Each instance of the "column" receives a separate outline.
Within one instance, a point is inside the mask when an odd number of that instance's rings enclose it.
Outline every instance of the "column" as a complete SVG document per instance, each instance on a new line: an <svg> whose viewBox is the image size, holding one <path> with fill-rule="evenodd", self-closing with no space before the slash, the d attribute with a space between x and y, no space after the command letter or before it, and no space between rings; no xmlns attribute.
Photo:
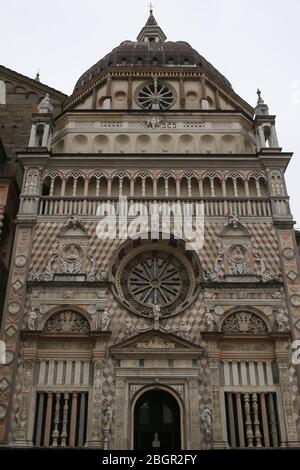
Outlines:
<svg viewBox="0 0 300 470"><path fill-rule="evenodd" d="M26 358L27 354L32 354L24 349L23 378L20 396L20 405L19 418L16 431L16 446L28 446L32 445L32 437L31 426L33 429L33 406L38 414L40 411L40 405L38 395L36 400L32 400L32 388L34 371L35 361L31 359ZM39 419L37 419L37 437L39 434L39 445L41 445L41 429L39 429ZM2 373L2 367L1 365L0 374ZM41 421L43 418L43 413L41 416Z"/></svg>
<svg viewBox="0 0 300 470"><path fill-rule="evenodd" d="M67 204L68 203L64 201L63 198L65 195L66 185L66 181L64 177L62 181L61 192L61 197L59 211L60 215L64 214L65 212L65 204Z"/></svg>
<svg viewBox="0 0 300 470"><path fill-rule="evenodd" d="M256 447L262 447L261 440L260 425L258 413L258 402L257 393L253 393L252 396L252 402L254 418L253 424L254 422L254 434L256 442Z"/></svg>
<svg viewBox="0 0 300 470"><path fill-rule="evenodd" d="M157 196L157 178L155 175L153 178L153 196Z"/></svg>
<svg viewBox="0 0 300 470"><path fill-rule="evenodd" d="M199 191L199 196L202 197L203 197L203 181L201 177L200 177L198 181Z"/></svg>
<svg viewBox="0 0 300 470"><path fill-rule="evenodd" d="M86 177L84 181L84 197L87 197L88 195L89 179Z"/></svg>
<svg viewBox="0 0 300 470"><path fill-rule="evenodd" d="M278 358L277 360L279 376L279 382L282 394L282 398L283 412L286 424L287 440L287 447L293 447L299 445L297 438L297 433L295 421L294 416L294 409L292 400L291 396L292 396L291 388L289 378L289 359L284 359ZM283 422L280 426L281 435L284 428ZM279 416L280 419L280 412L281 406L278 406ZM279 350L280 346L277 343L277 347ZM281 353L278 350L278 355ZM283 344L281 347L285 347ZM278 402L279 400L279 394L278 396Z"/></svg>
<svg viewBox="0 0 300 470"><path fill-rule="evenodd" d="M241 393L236 393L236 397L237 417L238 423L239 443L239 447L245 447L244 431L243 418L242 408L241 397Z"/></svg>
<svg viewBox="0 0 300 470"><path fill-rule="evenodd" d="M131 109L132 107L132 101L133 103L132 94L132 79L130 76L128 79L128 109Z"/></svg>
<svg viewBox="0 0 300 470"><path fill-rule="evenodd" d="M276 130L275 125L272 125L271 128L271 133L272 147L276 148L280 147L279 146Z"/></svg>
<svg viewBox="0 0 300 470"><path fill-rule="evenodd" d="M75 447L76 443L76 434L77 406L77 401L78 395L77 391L72 393L71 412L70 425L70 429L69 446L71 447Z"/></svg>
<svg viewBox="0 0 300 470"><path fill-rule="evenodd" d="M128 426L127 419L128 394L127 389L125 392L125 381L121 378L116 378L115 407L115 440L111 447L117 450L126 449L129 447L126 438ZM127 437L130 438L130 436Z"/></svg>
<svg viewBox="0 0 300 470"><path fill-rule="evenodd" d="M35 446L38 447L42 446L41 445L42 431L43 418L44 406L44 393L40 393L39 396L38 402L37 421Z"/></svg>
<svg viewBox="0 0 300 470"><path fill-rule="evenodd" d="M64 177L62 181L61 192L61 197L64 197L65 196L66 182L65 178Z"/></svg>
<svg viewBox="0 0 300 470"><path fill-rule="evenodd" d="M61 440L61 447L66 447L67 443L67 436L68 414L69 405L68 404L69 397L69 393L64 393L64 398L63 417L62 425Z"/></svg>
<svg viewBox="0 0 300 470"><path fill-rule="evenodd" d="M190 444L189 449L195 449L195 450L199 449L199 445L201 441L201 437L199 424L200 420L199 401L199 383L197 379L193 378L188 381L189 411L190 433ZM210 445L210 442L207 443Z"/></svg>
<svg viewBox="0 0 300 470"><path fill-rule="evenodd" d="M209 106L208 105L207 95L206 86L206 82L205 75L203 74L201 74L201 96L202 94L201 101L201 106L202 110L204 110L208 109Z"/></svg>
<svg viewBox="0 0 300 470"><path fill-rule="evenodd" d="M31 129L30 135L29 142L28 146L31 147L35 147L36 145L36 124L32 124Z"/></svg>
<svg viewBox="0 0 300 470"><path fill-rule="evenodd" d="M269 429L268 424L268 419L267 414L265 397L265 393L261 392L260 395L261 412L262 416L263 435L264 437L264 447L270 447Z"/></svg>
<svg viewBox="0 0 300 470"><path fill-rule="evenodd" d="M184 85L184 81L182 77L181 76L179 81L180 99L180 105L181 109L185 109L185 94Z"/></svg>
<svg viewBox="0 0 300 470"><path fill-rule="evenodd" d="M247 443L247 447L252 448L253 446L253 436L251 415L250 402L250 398L249 393L245 393L244 396L244 404L246 419L246 429Z"/></svg>
<svg viewBox="0 0 300 470"><path fill-rule="evenodd" d="M4 314L3 318L1 339L6 343L7 350L11 351L14 358L10 363L1 366L1 378L6 385L1 392L1 409L0 432L0 444L7 444L7 437L10 420L10 408L12 404L15 379L17 370L16 363L20 348L19 333L23 326L24 320L24 310L22 306L25 301L27 286L26 280L27 272L26 267L16 265L15 261L18 256L23 256L26 261L27 267L30 261L32 234L34 224L28 221L27 225L22 225L17 222L13 251L12 255L5 302L4 307ZM30 413L31 387L33 382L31 373L27 369L28 377L28 383L26 375L23 376L23 385L25 386L23 398L22 398L24 405L22 412L25 419ZM17 315L9 315L6 313L10 302L17 302L21 312ZM20 429L20 440L26 438L26 431L27 419L23 420L19 423ZM16 292L13 286L17 280L20 285L16 296ZM33 370L33 366L34 362L28 361L28 369ZM26 384L24 381L26 376Z"/></svg>
<svg viewBox="0 0 300 470"><path fill-rule="evenodd" d="M223 198L227 198L226 180L223 176L222 180L221 185L222 183L222 194ZM228 204L227 200L224 200L223 216L224 214L225 216L228 212Z"/></svg>
<svg viewBox="0 0 300 470"><path fill-rule="evenodd" d="M211 358L209 360L209 365L211 373L211 379L212 401L212 424L213 430L212 434L213 438L213 448L223 448L228 446L225 436L223 433L222 420L222 416L220 400L220 393L219 370L219 360ZM211 345L212 349L215 345Z"/></svg>
<svg viewBox="0 0 300 470"><path fill-rule="evenodd" d="M103 371L103 360L96 357L94 361L93 374L93 388L89 393L88 416L87 439L86 445L89 447L102 447L102 393Z"/></svg>
<svg viewBox="0 0 300 470"><path fill-rule="evenodd" d="M47 399L47 405L45 422L44 441L44 447L49 447L50 443L51 422L52 414L53 392L48 392Z"/></svg>
<svg viewBox="0 0 300 470"><path fill-rule="evenodd" d="M261 147L264 148L266 147L266 144L265 137L263 129L261 125L259 125L258 130L258 131L260 142Z"/></svg>
<svg viewBox="0 0 300 470"><path fill-rule="evenodd" d="M112 78L109 74L107 77L106 90L106 95L107 97L111 97L111 92Z"/></svg>
<svg viewBox="0 0 300 470"><path fill-rule="evenodd" d="M236 441L235 428L234 410L233 407L233 400L232 393L227 393L228 405L229 428L230 436L230 441L231 447L236 447L237 445Z"/></svg>
<svg viewBox="0 0 300 470"><path fill-rule="evenodd" d="M50 126L47 122L44 127L44 131L43 135L42 144L43 147L48 147L50 142Z"/></svg>
<svg viewBox="0 0 300 470"><path fill-rule="evenodd" d="M247 215L252 215L250 196L249 185L249 183L247 179L245 179L244 181L245 195L247 199L248 197L247 204Z"/></svg>
<svg viewBox="0 0 300 470"><path fill-rule="evenodd" d="M97 105L97 91L96 87L93 88L92 97L92 108L95 109L96 109Z"/></svg>
<svg viewBox="0 0 300 470"><path fill-rule="evenodd" d="M110 177L108 178L107 187L107 196L110 197L111 197L112 182L112 178Z"/></svg>
<svg viewBox="0 0 300 470"><path fill-rule="evenodd" d="M52 445L53 447L57 447L58 445L59 430L58 429L60 421L60 401L61 393L57 392L55 396L55 408L54 425L54 429L52 433L52 440L53 438Z"/></svg>
<svg viewBox="0 0 300 470"><path fill-rule="evenodd" d="M275 407L272 393L268 393L268 406L270 419L270 423L272 440L272 446L277 448L279 444L278 439L278 433L276 420Z"/></svg>
<svg viewBox="0 0 300 470"><path fill-rule="evenodd" d="M86 176L85 178L84 183L84 193L83 210L83 214L87 215L87 200L88 194L89 180Z"/></svg>
<svg viewBox="0 0 300 470"><path fill-rule="evenodd" d="M80 400L79 419L79 425L78 442L78 446L83 448L84 444L85 422L86 402L86 392L85 394L84 392L80 394Z"/></svg>
<svg viewBox="0 0 300 470"><path fill-rule="evenodd" d="M176 197L180 197L180 179L177 175L176 180Z"/></svg>
<svg viewBox="0 0 300 470"><path fill-rule="evenodd" d="M216 109L219 110L221 109L220 97L218 89L215 89L215 97Z"/></svg>
<svg viewBox="0 0 300 470"><path fill-rule="evenodd" d="M131 177L130 184L130 196L133 197L134 195L134 190L135 182L133 177Z"/></svg>

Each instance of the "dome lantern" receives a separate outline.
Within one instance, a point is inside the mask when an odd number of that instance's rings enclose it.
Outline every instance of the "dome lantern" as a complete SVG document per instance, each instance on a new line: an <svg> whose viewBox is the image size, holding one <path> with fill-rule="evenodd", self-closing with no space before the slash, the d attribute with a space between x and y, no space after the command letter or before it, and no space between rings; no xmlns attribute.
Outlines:
<svg viewBox="0 0 300 470"><path fill-rule="evenodd" d="M163 31L162 30L159 26L153 14L153 7L151 3L150 4L150 14L148 19L145 25L137 37L137 41L142 42L153 42L157 43L160 42L164 42L167 38Z"/></svg>

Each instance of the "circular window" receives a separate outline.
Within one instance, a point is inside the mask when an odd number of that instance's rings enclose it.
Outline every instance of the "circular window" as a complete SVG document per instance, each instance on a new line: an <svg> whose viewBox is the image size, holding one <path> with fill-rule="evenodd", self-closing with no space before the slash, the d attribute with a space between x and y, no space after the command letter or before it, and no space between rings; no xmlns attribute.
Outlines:
<svg viewBox="0 0 300 470"><path fill-rule="evenodd" d="M166 110L170 108L173 104L175 100L175 90L171 86L164 83L159 83L155 82L142 85L137 91L137 101L139 106L146 110Z"/></svg>
<svg viewBox="0 0 300 470"><path fill-rule="evenodd" d="M195 255L189 252L189 257L185 254L183 250L163 243L146 243L126 253L122 250L123 256L119 257L115 261L113 269L114 279L114 290L119 300L129 309L133 312L145 316L153 316L153 305L159 304L161 308L161 315L165 317L177 314L189 305L193 300L198 290L199 283L197 281L200 270Z"/></svg>

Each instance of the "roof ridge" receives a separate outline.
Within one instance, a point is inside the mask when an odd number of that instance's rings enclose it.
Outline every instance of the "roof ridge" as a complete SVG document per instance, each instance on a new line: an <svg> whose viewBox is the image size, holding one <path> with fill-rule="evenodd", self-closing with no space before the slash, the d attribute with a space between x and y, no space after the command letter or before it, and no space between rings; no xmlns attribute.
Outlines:
<svg viewBox="0 0 300 470"><path fill-rule="evenodd" d="M41 82L39 82L32 78L22 74L21 73L4 66L5 65L0 64L0 72L3 71L4 73L16 75L17 77L30 82L37 88L39 89L44 88L51 90L57 94L63 95L61 96L63 97L67 97L68 95L52 87Z"/></svg>

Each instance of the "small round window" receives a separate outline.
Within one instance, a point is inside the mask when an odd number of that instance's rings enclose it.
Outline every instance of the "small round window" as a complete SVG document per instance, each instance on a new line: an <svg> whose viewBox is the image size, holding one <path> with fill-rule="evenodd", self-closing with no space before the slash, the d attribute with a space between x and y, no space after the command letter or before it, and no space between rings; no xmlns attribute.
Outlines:
<svg viewBox="0 0 300 470"><path fill-rule="evenodd" d="M163 83L159 83L155 81L152 83L148 83L143 85L138 89L137 94L137 101L140 107L146 110L161 110L163 111L168 109L174 104L175 98L175 90L170 85Z"/></svg>

